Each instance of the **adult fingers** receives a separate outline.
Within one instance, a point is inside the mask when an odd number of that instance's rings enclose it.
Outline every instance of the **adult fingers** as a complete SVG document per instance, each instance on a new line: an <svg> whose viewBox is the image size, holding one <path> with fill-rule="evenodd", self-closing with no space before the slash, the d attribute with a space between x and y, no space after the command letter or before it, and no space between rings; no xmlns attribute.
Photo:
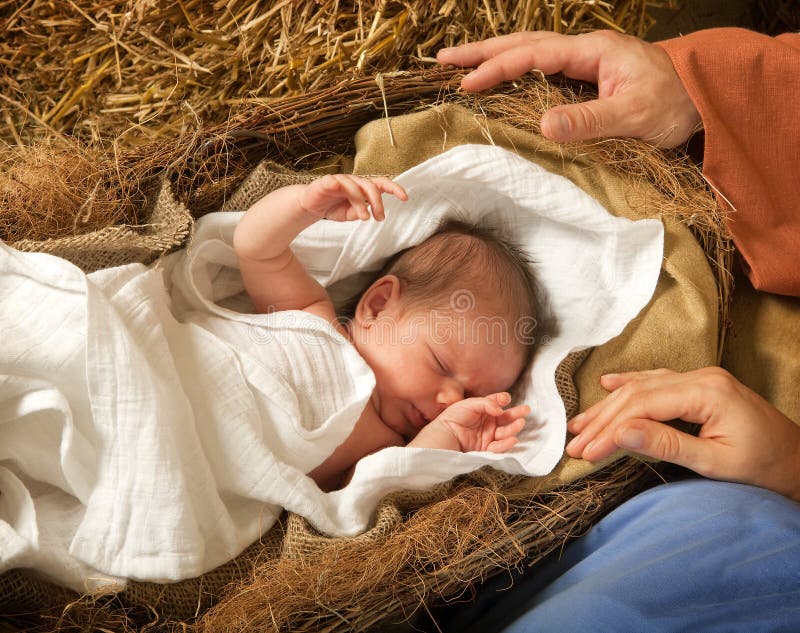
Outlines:
<svg viewBox="0 0 800 633"><path fill-rule="evenodd" d="M677 464L690 469L702 475L710 475L714 461L714 453L722 448L712 440L699 438L678 430L666 424L649 420L633 420L618 427L614 435L615 445L648 457Z"/></svg>
<svg viewBox="0 0 800 633"><path fill-rule="evenodd" d="M643 377L619 388L597 406L589 409L567 427L577 436L565 447L569 456L578 457L594 453L593 443L608 447L608 440L620 425L630 420L641 419L664 421L678 418L692 422L704 423L710 416L716 405L716 394L709 392L707 386L695 378L682 373L670 376Z"/></svg>
<svg viewBox="0 0 800 633"><path fill-rule="evenodd" d="M486 89L503 81L514 80L532 69L547 75L561 72L572 78L597 83L601 56L614 44L614 40L601 34L593 33L580 36L557 35L557 37L541 38L501 52L481 63L479 67L463 78L461 85L465 90L474 91Z"/></svg>
<svg viewBox="0 0 800 633"><path fill-rule="evenodd" d="M558 34L547 31L534 31L530 32L520 32L491 38L484 40L469 43L454 47L441 49L436 53L437 61L441 64L447 64L464 67L469 66L475 66L505 51L539 39L555 37L562 37Z"/></svg>
<svg viewBox="0 0 800 633"><path fill-rule="evenodd" d="M605 137L640 137L645 133L639 112L632 100L624 95L618 95L574 104L558 106L549 110L543 116L540 124L542 135L549 139L559 142L573 142Z"/></svg>
<svg viewBox="0 0 800 633"><path fill-rule="evenodd" d="M680 431L666 424L648 419L632 419L617 427L613 433L600 437L584 450L582 457L588 461L597 462L607 457L619 447L647 457L676 464L690 469L704 476L710 476L713 471L713 464L721 460L715 459L715 453L726 449L712 440L699 438Z"/></svg>
<svg viewBox="0 0 800 633"><path fill-rule="evenodd" d="M646 377L671 375L675 376L679 373L665 368L660 368L653 370L647 370L631 372L613 373L605 374L601 376L600 381L601 385L608 391L613 391L625 384L637 378Z"/></svg>
<svg viewBox="0 0 800 633"><path fill-rule="evenodd" d="M659 369L615 374L608 374L601 376L600 382L603 387L611 393L604 399L596 403L570 420L568 424L568 430L575 435L583 432L589 424L599 418L604 417L607 421L616 415L620 409L626 405L626 401L622 396L657 386L665 386L678 383L691 378L687 375L665 369ZM632 383L627 392L620 392L619 389L628 383Z"/></svg>

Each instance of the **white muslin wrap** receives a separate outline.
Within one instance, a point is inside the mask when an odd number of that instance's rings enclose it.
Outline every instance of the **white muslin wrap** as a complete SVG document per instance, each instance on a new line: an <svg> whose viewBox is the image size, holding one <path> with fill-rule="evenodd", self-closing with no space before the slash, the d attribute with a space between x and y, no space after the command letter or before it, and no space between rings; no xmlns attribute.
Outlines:
<svg viewBox="0 0 800 633"><path fill-rule="evenodd" d="M566 420L553 375L558 364L570 351L604 343L619 333L651 298L661 266L663 231L660 221L616 219L571 182L498 147L463 145L425 162L396 178L409 194L407 203L386 196L386 222L317 223L297 239L292 247L306 267L337 296L352 289L359 273L377 270L393 252L422 242L449 215L500 225L531 253L558 326L533 363L524 398L534 409L518 446L508 454L462 453L429 449L388 448L361 460L347 488L325 494L304 474L322 461L348 435L374 387L374 375L352 346L320 318L298 311L251 315L230 243L240 213L214 213L199 220L191 246L148 267L136 264L85 274L65 260L43 254L21 253L0 242L0 570L29 566L78 591L129 579L172 581L198 575L234 557L272 525L282 507L302 515L323 532L350 536L366 529L379 499L391 490L426 487L488 464L512 473L546 475L563 455Z"/></svg>

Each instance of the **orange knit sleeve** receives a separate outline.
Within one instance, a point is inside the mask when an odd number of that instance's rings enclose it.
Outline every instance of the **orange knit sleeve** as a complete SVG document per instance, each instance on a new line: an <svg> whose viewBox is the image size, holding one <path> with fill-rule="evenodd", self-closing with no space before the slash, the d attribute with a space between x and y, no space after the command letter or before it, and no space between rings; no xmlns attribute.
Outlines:
<svg viewBox="0 0 800 633"><path fill-rule="evenodd" d="M729 225L734 241L746 264L753 286L761 290L800 297L800 115L800 34L786 34L775 38L738 28L722 28L703 31L658 43L669 55L701 116L705 131L703 173L717 192L719 201L729 213Z"/></svg>

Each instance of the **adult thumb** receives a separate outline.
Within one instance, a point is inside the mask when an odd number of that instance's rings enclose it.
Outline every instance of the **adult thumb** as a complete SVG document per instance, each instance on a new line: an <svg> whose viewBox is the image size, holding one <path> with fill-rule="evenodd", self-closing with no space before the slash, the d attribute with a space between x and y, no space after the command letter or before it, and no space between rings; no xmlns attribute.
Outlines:
<svg viewBox="0 0 800 633"><path fill-rule="evenodd" d="M636 420L620 426L615 433L614 440L617 446L654 459L673 463L690 469L702 475L708 475L710 463L710 448L707 441L680 431L668 425L650 420Z"/></svg>
<svg viewBox="0 0 800 633"><path fill-rule="evenodd" d="M604 137L630 135L629 125L626 120L626 114L623 100L608 97L575 104L558 106L551 109L544 114L541 121L541 132L546 138L560 142L572 142Z"/></svg>

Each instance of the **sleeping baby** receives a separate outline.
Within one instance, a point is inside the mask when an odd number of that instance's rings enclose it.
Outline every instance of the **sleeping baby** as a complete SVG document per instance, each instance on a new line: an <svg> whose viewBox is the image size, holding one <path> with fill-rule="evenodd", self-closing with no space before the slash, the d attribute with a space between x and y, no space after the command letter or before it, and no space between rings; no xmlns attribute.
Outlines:
<svg viewBox="0 0 800 633"><path fill-rule="evenodd" d="M387 446L403 445L463 451L506 452L513 447L531 409L525 405L511 406L510 391L533 355L533 341L518 335L520 323L533 323L540 317L535 280L523 251L490 231L459 222L449 222L424 242L395 255L358 299L350 318L339 319L327 291L308 273L289 247L300 232L321 219L340 221L384 219L383 193L407 200L406 192L389 178L368 178L351 175L327 175L308 184L283 187L262 198L247 211L235 230L234 246L247 292L260 313L299 309L327 320L353 345L375 374L376 386L352 432L333 454L309 474L325 491L344 486L358 460Z"/></svg>

